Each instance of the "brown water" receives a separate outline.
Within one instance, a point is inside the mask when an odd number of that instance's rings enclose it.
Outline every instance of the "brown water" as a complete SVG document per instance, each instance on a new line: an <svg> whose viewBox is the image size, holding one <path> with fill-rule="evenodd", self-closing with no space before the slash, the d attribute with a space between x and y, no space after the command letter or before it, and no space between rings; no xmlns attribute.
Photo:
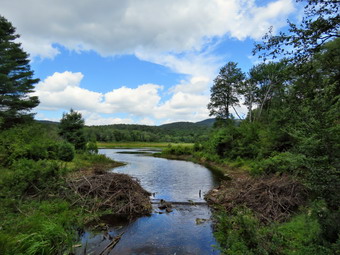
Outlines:
<svg viewBox="0 0 340 255"><path fill-rule="evenodd" d="M154 204L153 212L150 216L146 216L131 220L109 216L105 219L107 224L105 231L95 232L85 231L81 237L82 246L76 250L76 254L83 254L86 246L86 254L99 254L110 241L112 237L124 232L120 241L109 254L192 254L220 254L213 246L217 244L212 233L211 212L202 196L217 184L217 179L208 169L200 165L189 162L152 157L142 152L153 152L145 149L104 149L99 152L115 160L127 163L127 165L113 169L113 172L125 173L139 179L143 187L154 195L151 198ZM172 212L166 213L158 209L157 201L161 199L174 202Z"/></svg>

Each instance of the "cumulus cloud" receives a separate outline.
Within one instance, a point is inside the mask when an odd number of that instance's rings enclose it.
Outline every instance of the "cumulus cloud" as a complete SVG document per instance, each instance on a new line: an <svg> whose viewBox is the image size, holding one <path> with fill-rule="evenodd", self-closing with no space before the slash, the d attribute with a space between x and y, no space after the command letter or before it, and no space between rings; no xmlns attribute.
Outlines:
<svg viewBox="0 0 340 255"><path fill-rule="evenodd" d="M247 38L260 39L270 26L274 26L274 32L285 24L288 15L294 11L294 0L273 0L267 4L259 6L255 0L133 0L120 1L104 0L99 1L67 0L50 1L42 0L1 0L1 14L11 21L21 36L20 41L32 57L53 58L61 52L54 45L58 44L70 50L81 51L93 50L103 56L110 56L126 54L133 54L140 59L165 66L177 73L186 74L186 78L166 91L159 84L142 84L135 88L121 87L103 94L80 87L84 74L68 72L55 73L37 85L35 95L39 96L41 102L39 109L51 110L72 108L93 113L85 118L90 123L104 123L135 120L145 123L153 123L151 117L165 121L185 120L189 121L200 120L208 117L206 106L209 100L209 88L219 68L225 60L215 55L212 46L227 37L243 40ZM124 112L128 115L126 119L106 116L106 121L101 114L115 114ZM161 90L171 96L167 101L162 100Z"/></svg>
<svg viewBox="0 0 340 255"><path fill-rule="evenodd" d="M139 86L135 89L124 87L119 88L105 94L105 106L104 111L111 112L122 112L127 111L132 114L140 116L144 115L148 115L152 113L153 109L159 102L161 98L158 93L158 90L162 89L162 86L157 85L153 84L145 84Z"/></svg>
<svg viewBox="0 0 340 255"><path fill-rule="evenodd" d="M85 120L85 124L90 126L95 125L103 125L122 124L133 124L134 122L132 119L128 118L106 117L108 116L103 117L102 115L97 113L91 112L84 110L82 110L78 112L80 112Z"/></svg>
<svg viewBox="0 0 340 255"><path fill-rule="evenodd" d="M48 77L43 81L38 83L33 94L34 95L39 97L40 103L37 109L46 110L67 109L73 108L82 109L96 110L101 103L103 95L100 93L84 89L79 86L84 74L78 73L73 73L67 71L63 73L56 72L52 75Z"/></svg>
<svg viewBox="0 0 340 255"><path fill-rule="evenodd" d="M167 120L177 121L180 120L191 121L202 120L208 116L206 106L209 100L209 96L205 95L199 95L182 92L175 92L170 99L162 103L160 93L163 87L155 84L144 84L134 88L121 87L106 93L101 93L88 90L81 87L81 81L84 77L82 73L75 73L67 71L63 73L57 72L38 83L35 89L34 95L38 96L41 102L37 109L44 110L54 110L61 109L68 110L72 108L83 113L85 120L88 125L123 123L133 123L132 119L138 119L140 123L150 125L155 123L154 118L162 121ZM132 118L102 117L102 114L120 114L122 113L126 114Z"/></svg>
<svg viewBox="0 0 340 255"><path fill-rule="evenodd" d="M138 49L156 52L183 52L189 50L198 50L213 38L227 35L242 40L248 37L259 39L271 24L276 28L280 28L294 8L293 0L276 0L265 6L257 6L255 0L170 0L137 0L115 1L110 0L94 1L75 0L71 1L63 0L56 1L36 0L2 0L1 4L2 14L14 23L22 37L24 48L34 56L51 57L58 54L58 50L51 47L54 42L73 50L93 50L105 56L117 54L134 54Z"/></svg>

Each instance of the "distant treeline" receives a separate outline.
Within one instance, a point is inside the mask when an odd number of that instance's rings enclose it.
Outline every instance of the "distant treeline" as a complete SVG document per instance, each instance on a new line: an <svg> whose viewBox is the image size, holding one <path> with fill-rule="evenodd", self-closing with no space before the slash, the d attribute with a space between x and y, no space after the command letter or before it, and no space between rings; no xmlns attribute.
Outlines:
<svg viewBox="0 0 340 255"><path fill-rule="evenodd" d="M172 123L159 126L135 125L119 124L100 126L90 126L85 128L85 134L88 140L104 142L154 142L185 142L190 143L207 140L213 123L214 122L210 120L199 122L200 123L182 122Z"/></svg>

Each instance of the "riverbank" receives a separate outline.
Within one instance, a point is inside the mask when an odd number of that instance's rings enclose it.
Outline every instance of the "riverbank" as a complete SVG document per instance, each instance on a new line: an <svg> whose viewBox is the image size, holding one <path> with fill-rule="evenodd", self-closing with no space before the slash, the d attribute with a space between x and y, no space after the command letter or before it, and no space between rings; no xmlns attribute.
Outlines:
<svg viewBox="0 0 340 255"><path fill-rule="evenodd" d="M97 142L98 149L99 148L105 149L122 148L155 148L162 149L166 148L170 146L175 146L175 145L187 147L194 145L191 143L169 143L161 142L163 143L157 142Z"/></svg>
<svg viewBox="0 0 340 255"><path fill-rule="evenodd" d="M331 246L320 239L320 233L326 231L322 228L320 214L321 212L326 217L337 217L336 213L332 215L326 208L325 201L321 200L310 201L308 189L300 178L289 174L255 175L249 171L249 162L237 160L229 164L216 157L216 161L206 159L214 156L195 152L194 147L190 149L177 147L167 149L156 156L164 158L191 161L205 166L225 177L219 186L209 192L205 197L209 205L214 208L213 215L215 225L214 234L219 244L220 251L224 254L283 254L334 254L334 251L339 250L336 245ZM330 229L329 235L333 234Z"/></svg>
<svg viewBox="0 0 340 255"><path fill-rule="evenodd" d="M137 181L126 175L112 174L106 173L108 169L123 165L122 163L116 162L102 155L77 154L72 162L63 162L48 160L35 162L27 160L21 161L21 165L16 165L15 173L9 180L4 171L0 178L1 185L0 210L0 216L2 220L0 224L0 254L72 254L76 242L78 238L78 231L82 230L87 223L97 219L102 215L110 213L128 212L135 213L130 207L139 208L139 213L148 213L151 209L149 194L141 188ZM29 167L30 175L24 175ZM114 195L120 193L115 199ZM116 206L111 208L112 203ZM28 188L23 188L24 184Z"/></svg>
<svg viewBox="0 0 340 255"><path fill-rule="evenodd" d="M164 152L166 153L157 153L153 154L153 156L168 159L188 161L199 164L208 168L209 169L216 175L220 178L224 180L239 179L244 179L249 177L250 176L249 171L247 166L235 166L236 164L234 161L234 167L231 162L231 164L222 163L209 160L203 157L198 157L193 154L187 154L177 155L171 154Z"/></svg>

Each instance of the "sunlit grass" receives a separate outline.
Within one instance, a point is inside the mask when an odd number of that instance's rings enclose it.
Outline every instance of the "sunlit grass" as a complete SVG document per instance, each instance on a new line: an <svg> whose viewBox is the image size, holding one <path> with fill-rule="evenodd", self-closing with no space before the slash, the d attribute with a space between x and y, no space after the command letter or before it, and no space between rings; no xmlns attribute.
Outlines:
<svg viewBox="0 0 340 255"><path fill-rule="evenodd" d="M165 148L169 146L169 145L174 146L179 146L177 145L184 146L193 146L193 143L167 143L149 142L97 142L98 149L99 148L141 148L145 147L152 148Z"/></svg>

